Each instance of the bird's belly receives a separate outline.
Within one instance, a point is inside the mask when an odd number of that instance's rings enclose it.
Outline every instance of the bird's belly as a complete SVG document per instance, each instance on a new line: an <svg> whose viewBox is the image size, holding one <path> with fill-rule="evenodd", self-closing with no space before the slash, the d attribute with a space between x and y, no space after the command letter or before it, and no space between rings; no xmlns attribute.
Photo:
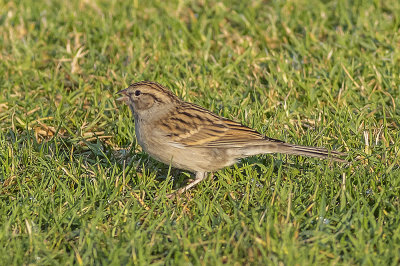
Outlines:
<svg viewBox="0 0 400 266"><path fill-rule="evenodd" d="M193 148L175 149L170 153L167 147L164 153L160 156L159 154L157 159L157 154L151 155L155 158L166 164L170 164L176 168L183 169L195 172L212 172L231 165L235 163L235 160L230 160L225 156L224 151L218 150L208 150L200 148L198 149Z"/></svg>
<svg viewBox="0 0 400 266"><path fill-rule="evenodd" d="M236 160L228 157L224 149L197 148L187 147L178 148L166 143L158 143L155 145L142 146L143 150L155 159L168 165L172 165L173 167L194 172L212 172L233 164L237 161Z"/></svg>

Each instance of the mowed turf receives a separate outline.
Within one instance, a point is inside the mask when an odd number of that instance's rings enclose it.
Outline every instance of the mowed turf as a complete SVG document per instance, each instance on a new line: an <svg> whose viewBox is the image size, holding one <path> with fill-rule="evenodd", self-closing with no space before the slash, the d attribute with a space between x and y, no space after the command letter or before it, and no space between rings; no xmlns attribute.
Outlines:
<svg viewBox="0 0 400 266"><path fill-rule="evenodd" d="M274 264L283 265L337 264L394 265L400 263L400 172L399 168L400 138L400 2L396 0L380 1L259 1L101 1L95 0L49 1L39 0L9 1L0 0L0 257L3 265L113 264L164 265ZM270 137L297 144L324 147L347 152L350 165L297 156L263 155L244 159L233 167L222 170L176 200L165 199L164 195L186 184L193 175L159 163L141 151L134 137L134 122L128 108L117 102L115 92L140 80L153 80L165 85L182 98L249 126Z"/></svg>

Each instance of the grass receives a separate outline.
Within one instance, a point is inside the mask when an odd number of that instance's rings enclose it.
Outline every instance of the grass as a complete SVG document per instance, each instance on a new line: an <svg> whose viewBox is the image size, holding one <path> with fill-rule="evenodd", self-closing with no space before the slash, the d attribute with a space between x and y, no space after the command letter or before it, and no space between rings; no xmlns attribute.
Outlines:
<svg viewBox="0 0 400 266"><path fill-rule="evenodd" d="M395 265L400 263L400 172L399 167L400 75L400 5L398 1L304 1L132 1L6 1L0 1L0 256L4 265L106 264L287 264L342 264ZM302 157L277 155L262 155L242 160L239 164L217 172L214 178L206 181L174 202L162 196L185 184L190 174L161 164L142 152L135 140L134 124L128 109L115 101L115 92L135 81L154 80L167 86L180 97L252 127L268 136L299 144L325 147L348 152L351 166Z"/></svg>

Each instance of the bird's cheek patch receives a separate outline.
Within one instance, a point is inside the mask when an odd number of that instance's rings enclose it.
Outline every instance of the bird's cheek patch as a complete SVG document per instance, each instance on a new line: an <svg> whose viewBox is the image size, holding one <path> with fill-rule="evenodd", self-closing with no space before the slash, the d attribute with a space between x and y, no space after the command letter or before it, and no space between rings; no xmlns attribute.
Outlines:
<svg viewBox="0 0 400 266"><path fill-rule="evenodd" d="M150 97L145 97L147 96L143 97L139 100L135 101L135 106L136 106L138 110L146 110L150 108L154 105L154 100Z"/></svg>

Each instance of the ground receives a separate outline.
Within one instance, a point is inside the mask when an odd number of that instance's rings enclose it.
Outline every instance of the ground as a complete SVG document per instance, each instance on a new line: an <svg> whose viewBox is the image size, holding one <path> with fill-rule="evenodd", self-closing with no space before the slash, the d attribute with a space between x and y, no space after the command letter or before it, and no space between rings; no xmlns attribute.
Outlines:
<svg viewBox="0 0 400 266"><path fill-rule="evenodd" d="M274 264L284 265L339 264L393 265L400 263L400 172L399 168L400 74L400 1L356 1L238 1L102 1L0 0L0 256L4 265L115 264ZM298 156L262 155L245 159L236 165L222 170L176 200L167 199L165 195L182 186L193 176L155 161L141 151L135 140L133 120L128 108L117 102L115 93L132 83L142 80L156 81L168 87L181 98L205 107L216 113L249 126L270 137L297 144L324 147L348 153L349 165Z"/></svg>

